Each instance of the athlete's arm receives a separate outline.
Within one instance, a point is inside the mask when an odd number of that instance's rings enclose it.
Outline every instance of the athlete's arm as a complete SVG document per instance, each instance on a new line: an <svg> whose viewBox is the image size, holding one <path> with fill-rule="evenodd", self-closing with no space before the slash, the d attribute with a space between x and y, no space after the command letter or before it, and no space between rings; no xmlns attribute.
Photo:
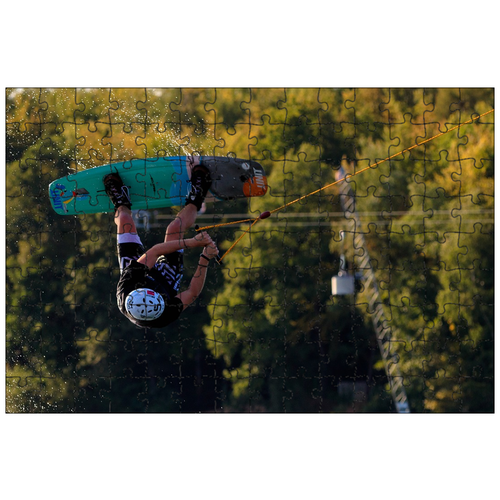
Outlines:
<svg viewBox="0 0 500 500"><path fill-rule="evenodd" d="M174 241L165 242L155 245L151 248L136 261L145 265L151 269L155 264L159 256L172 253L184 248L205 247L208 245L213 243L210 237L206 232L203 232L193 238L187 239L182 239Z"/></svg>
<svg viewBox="0 0 500 500"><path fill-rule="evenodd" d="M208 260L200 256L198 266L187 290L176 296L182 301L185 310L189 305L193 303L200 294L204 286L208 264ZM204 248L202 254L204 255L209 259L214 258L218 253L217 247L212 243Z"/></svg>

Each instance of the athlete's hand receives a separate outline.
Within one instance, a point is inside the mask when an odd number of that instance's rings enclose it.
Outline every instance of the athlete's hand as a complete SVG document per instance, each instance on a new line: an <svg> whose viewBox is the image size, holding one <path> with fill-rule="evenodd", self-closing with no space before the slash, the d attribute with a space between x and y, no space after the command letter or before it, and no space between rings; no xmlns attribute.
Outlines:
<svg viewBox="0 0 500 500"><path fill-rule="evenodd" d="M211 259L217 256L219 252L217 246L212 241L212 243L205 247L203 251L203 253L207 258Z"/></svg>
<svg viewBox="0 0 500 500"><path fill-rule="evenodd" d="M205 247L211 244L213 244L213 241L207 232L203 231L195 236L193 239L194 243L195 243L194 246L201 247Z"/></svg>

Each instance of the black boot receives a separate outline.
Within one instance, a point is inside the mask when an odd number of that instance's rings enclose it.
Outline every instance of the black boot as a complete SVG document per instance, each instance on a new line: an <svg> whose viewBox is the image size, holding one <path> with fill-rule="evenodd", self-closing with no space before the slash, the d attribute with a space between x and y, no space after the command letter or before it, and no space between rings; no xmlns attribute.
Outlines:
<svg viewBox="0 0 500 500"><path fill-rule="evenodd" d="M186 205L191 204L196 205L198 212L201 208L202 204L211 185L210 171L202 165L198 165L193 170L191 177L191 188L190 192L186 198Z"/></svg>
<svg viewBox="0 0 500 500"><path fill-rule="evenodd" d="M103 180L104 185L106 193L109 197L114 206L115 210L121 206L127 206L130 210L132 206L130 198L129 187L125 186L121 178L118 173L112 173L105 176Z"/></svg>

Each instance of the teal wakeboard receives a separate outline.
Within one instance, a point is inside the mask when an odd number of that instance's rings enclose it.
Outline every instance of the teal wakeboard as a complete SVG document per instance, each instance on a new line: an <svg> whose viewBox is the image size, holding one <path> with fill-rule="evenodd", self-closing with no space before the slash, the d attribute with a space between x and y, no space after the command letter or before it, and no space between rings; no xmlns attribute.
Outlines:
<svg viewBox="0 0 500 500"><path fill-rule="evenodd" d="M129 189L133 210L162 208L176 206L183 206L191 187L190 181L192 169L201 162L209 171L213 182L205 201L214 201L257 196L263 196L267 191L267 179L263 168L257 161L234 158L207 156L178 156L144 159L133 159L128 161L113 163L81 171L53 181L49 186L49 196L52 206L56 213L63 215L71 215L114 212L114 208L104 190L103 179L109 173L118 172L124 183Z"/></svg>

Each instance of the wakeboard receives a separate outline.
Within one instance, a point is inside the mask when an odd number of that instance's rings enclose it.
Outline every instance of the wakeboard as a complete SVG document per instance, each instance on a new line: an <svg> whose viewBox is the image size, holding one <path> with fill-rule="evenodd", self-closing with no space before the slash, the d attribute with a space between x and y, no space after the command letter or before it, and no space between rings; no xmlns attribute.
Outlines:
<svg viewBox="0 0 500 500"><path fill-rule="evenodd" d="M191 173L194 167L201 163L210 171L212 184L205 201L216 201L265 195L268 188L266 175L262 166L257 161L226 157L204 156L176 156L144 159L134 159L105 165L88 169L54 180L49 186L49 196L51 204L56 213L63 215L71 215L114 212L114 207L104 190L103 179L108 173L117 172L129 190L133 210L153 209L185 205L185 199L191 188Z"/></svg>

